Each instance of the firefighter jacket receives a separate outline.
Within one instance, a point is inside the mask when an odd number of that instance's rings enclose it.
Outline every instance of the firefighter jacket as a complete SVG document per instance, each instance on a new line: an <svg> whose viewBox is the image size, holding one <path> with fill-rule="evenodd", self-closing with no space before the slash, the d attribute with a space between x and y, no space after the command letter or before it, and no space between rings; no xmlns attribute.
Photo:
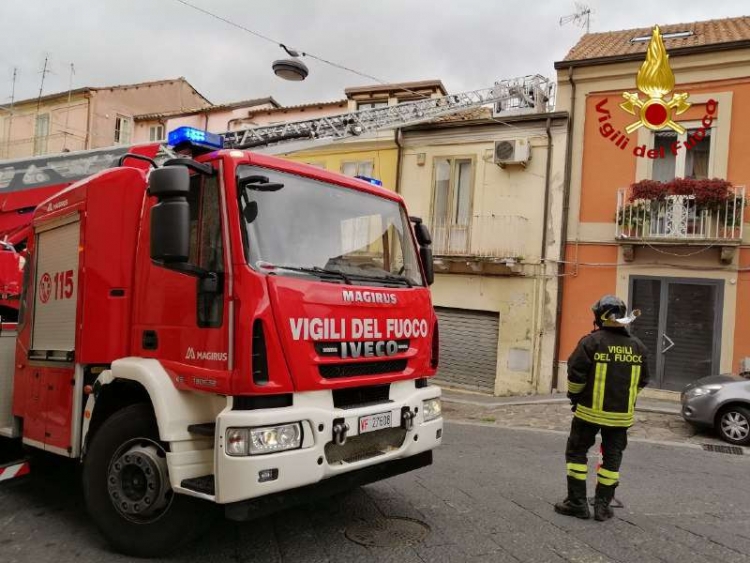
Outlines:
<svg viewBox="0 0 750 563"><path fill-rule="evenodd" d="M602 328L591 333L582 338L568 360L568 396L575 405L575 416L581 420L603 426L614 427L629 427L633 424L636 398L641 389L649 383L646 347L639 339L631 335L623 328Z"/></svg>

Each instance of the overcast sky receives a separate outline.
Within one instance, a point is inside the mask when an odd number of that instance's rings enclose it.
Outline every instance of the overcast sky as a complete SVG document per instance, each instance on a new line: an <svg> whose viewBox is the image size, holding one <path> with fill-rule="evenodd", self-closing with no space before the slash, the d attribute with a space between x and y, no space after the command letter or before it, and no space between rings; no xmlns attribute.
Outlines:
<svg viewBox="0 0 750 563"><path fill-rule="evenodd" d="M44 94L68 90L70 62L74 64L73 87L114 85L183 76L212 102L219 103L272 95L283 105L343 98L344 87L373 83L367 79L307 58L310 75L304 82L287 82L274 76L269 65L286 54L277 46L171 0L0 0L0 105L10 101L13 68L17 67L16 100L38 96L45 56L49 56L49 72L44 79ZM185 0L281 42L389 82L440 78L451 92L491 86L496 80L537 73L553 77L553 62L562 59L584 31L572 24L559 26L560 18L577 11L573 0ZM634 3L592 0L591 32L604 31L750 14L748 0L668 0Z"/></svg>

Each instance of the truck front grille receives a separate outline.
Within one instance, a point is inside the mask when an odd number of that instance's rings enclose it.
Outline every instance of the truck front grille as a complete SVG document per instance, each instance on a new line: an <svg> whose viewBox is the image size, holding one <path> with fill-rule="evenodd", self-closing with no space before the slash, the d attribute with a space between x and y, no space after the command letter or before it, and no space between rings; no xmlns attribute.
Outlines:
<svg viewBox="0 0 750 563"><path fill-rule="evenodd" d="M390 373L403 372L407 366L407 360L391 360L368 362L359 362L332 364L324 364L319 366L320 375L325 378L333 378L352 377Z"/></svg>
<svg viewBox="0 0 750 563"><path fill-rule="evenodd" d="M349 437L344 445L336 445L333 441L325 445L325 454L327 462L331 464L353 463L389 453L401 447L406 437L406 430L402 428L391 428Z"/></svg>
<svg viewBox="0 0 750 563"><path fill-rule="evenodd" d="M334 407L345 409L365 406L369 405L389 402L390 383L384 385L378 385L337 389L332 391Z"/></svg>

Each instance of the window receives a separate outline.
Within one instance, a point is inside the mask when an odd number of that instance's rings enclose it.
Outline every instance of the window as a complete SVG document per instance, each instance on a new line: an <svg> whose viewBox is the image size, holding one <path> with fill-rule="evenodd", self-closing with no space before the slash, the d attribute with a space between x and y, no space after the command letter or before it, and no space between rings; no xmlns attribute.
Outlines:
<svg viewBox="0 0 750 563"><path fill-rule="evenodd" d="M158 125L154 126L149 126L149 140L153 142L154 141L159 141L164 139L164 129L163 125Z"/></svg>
<svg viewBox="0 0 750 563"><path fill-rule="evenodd" d="M118 115L115 122L115 131L114 142L117 144L129 144L131 141L132 119L131 118Z"/></svg>
<svg viewBox="0 0 750 563"><path fill-rule="evenodd" d="M207 272L216 273L218 280L218 292L198 292L198 325L202 327L220 327L223 319L223 281L224 265L221 220L221 208L217 176L208 177L197 174L191 177L191 185L188 199L190 210L190 247L189 264Z"/></svg>
<svg viewBox="0 0 750 563"><path fill-rule="evenodd" d="M471 224L472 206L472 190L473 160L468 158L441 158L435 160L434 178L435 178L432 219L433 237L435 241L435 249L439 252L468 252L468 235Z"/></svg>
<svg viewBox="0 0 750 563"><path fill-rule="evenodd" d="M388 101L375 101L373 102L357 102L357 110L372 109L382 108L388 106Z"/></svg>
<svg viewBox="0 0 750 563"><path fill-rule="evenodd" d="M360 176L373 177L374 163L371 159L366 161L354 161L342 162L341 171L344 175L352 176Z"/></svg>
<svg viewBox="0 0 750 563"><path fill-rule="evenodd" d="M34 148L34 155L39 155L47 153L47 146L49 131L49 114L41 114L36 117L35 125Z"/></svg>
<svg viewBox="0 0 750 563"><path fill-rule="evenodd" d="M705 136L699 140L694 137L698 129L688 129L685 134L678 135L675 131L659 131L654 134L654 149L664 154L663 158L657 158L653 160L651 179L663 182L671 181L677 177L703 179L710 177L712 129L705 129Z"/></svg>

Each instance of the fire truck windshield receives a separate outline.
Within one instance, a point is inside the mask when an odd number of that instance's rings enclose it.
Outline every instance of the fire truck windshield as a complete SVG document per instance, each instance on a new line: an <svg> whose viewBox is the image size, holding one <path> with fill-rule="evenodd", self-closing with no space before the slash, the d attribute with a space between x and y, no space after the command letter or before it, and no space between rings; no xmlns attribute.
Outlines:
<svg viewBox="0 0 750 563"><path fill-rule="evenodd" d="M238 168L237 179L243 221L246 229L245 254L252 268L286 275L311 276L327 280L335 279L361 285L390 285L423 286L423 282L407 216L404 209L395 201L312 179L264 168L243 165Z"/></svg>

